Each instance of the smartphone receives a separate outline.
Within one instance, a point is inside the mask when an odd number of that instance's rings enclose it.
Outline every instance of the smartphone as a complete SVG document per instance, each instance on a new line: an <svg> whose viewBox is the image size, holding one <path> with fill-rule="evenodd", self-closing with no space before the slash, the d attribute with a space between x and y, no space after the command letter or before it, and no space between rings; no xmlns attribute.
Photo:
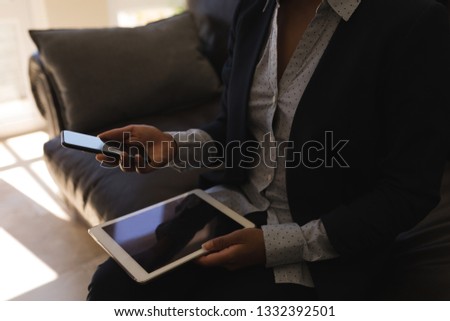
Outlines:
<svg viewBox="0 0 450 321"><path fill-rule="evenodd" d="M67 130L61 131L61 142L62 146L69 148L80 150L97 154L103 154L114 157L120 156L121 152L120 149L109 145L104 142L99 138L95 136L80 133Z"/></svg>

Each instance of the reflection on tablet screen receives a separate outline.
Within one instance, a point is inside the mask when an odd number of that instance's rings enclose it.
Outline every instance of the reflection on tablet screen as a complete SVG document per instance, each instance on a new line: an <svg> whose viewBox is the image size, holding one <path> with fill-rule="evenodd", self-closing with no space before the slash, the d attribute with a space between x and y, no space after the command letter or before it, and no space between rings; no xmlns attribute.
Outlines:
<svg viewBox="0 0 450 321"><path fill-rule="evenodd" d="M184 198L153 208L124 220L103 227L106 233L112 238L149 273L180 258L200 249L202 244L208 240L241 228L243 227L193 193Z"/></svg>

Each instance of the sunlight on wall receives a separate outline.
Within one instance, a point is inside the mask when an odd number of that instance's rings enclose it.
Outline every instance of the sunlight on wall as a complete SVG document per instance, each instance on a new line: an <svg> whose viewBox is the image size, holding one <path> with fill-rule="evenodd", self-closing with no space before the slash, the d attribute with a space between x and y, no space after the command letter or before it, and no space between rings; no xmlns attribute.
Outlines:
<svg viewBox="0 0 450 321"><path fill-rule="evenodd" d="M70 28L105 27L109 25L108 12L108 0L45 0L46 10L48 22L50 28Z"/></svg>
<svg viewBox="0 0 450 321"><path fill-rule="evenodd" d="M65 221L69 221L70 217L61 205L58 188L51 177L43 159L43 144L50 138L44 131L38 131L33 133L10 138L0 142L0 181L17 190L20 194L11 193L8 199L4 204L0 204L0 214L4 214L3 221L6 225L0 228L0 257L9 259L3 261L0 270L0 301L9 300L43 286L58 279L58 273L50 267L16 237L22 234L13 235L8 232L9 226L8 215L16 215L16 208L19 206L23 207L21 214L29 212L31 219L41 215L54 216ZM15 231L25 231L31 227L24 225L22 229L20 225L13 227ZM24 202L24 197L15 195L24 195L33 202ZM24 220L22 224L28 224L32 221Z"/></svg>
<svg viewBox="0 0 450 321"><path fill-rule="evenodd" d="M18 241L2 228L0 228L0 256L4 259L9 258L7 262L3 262L0 275L0 301L8 300L13 298L32 289L37 288L54 280L58 277L57 273L53 270Z"/></svg>
<svg viewBox="0 0 450 321"><path fill-rule="evenodd" d="M114 23L121 27L132 27L141 26L151 22L167 18L180 13L186 9L186 0L155 0L151 1L139 0L128 1L122 0L110 0L110 9Z"/></svg>
<svg viewBox="0 0 450 321"><path fill-rule="evenodd" d="M54 199L43 187L40 180L38 180L26 169L22 167L20 167L0 172L0 179L1 179L32 200L44 209L59 218L67 221L70 219L66 213Z"/></svg>
<svg viewBox="0 0 450 321"><path fill-rule="evenodd" d="M59 192L59 188L53 180L48 171L44 160L39 160L41 161L32 162L34 163L30 164L30 168L36 176L38 176L43 183L57 196ZM64 219L67 219L67 215L64 215Z"/></svg>
<svg viewBox="0 0 450 321"><path fill-rule="evenodd" d="M169 7L161 7L159 8L142 9L132 10L125 10L118 12L117 16L118 22L119 27L134 27L144 25L148 23L170 17L180 12L179 8Z"/></svg>
<svg viewBox="0 0 450 321"><path fill-rule="evenodd" d="M14 156L8 151L3 143L0 143L0 168L12 165L16 163L16 160Z"/></svg>
<svg viewBox="0 0 450 321"><path fill-rule="evenodd" d="M40 131L30 134L23 135L11 138L6 140L6 144L12 149L21 160L31 160L42 156L43 145L49 138L45 132Z"/></svg>
<svg viewBox="0 0 450 321"><path fill-rule="evenodd" d="M8 139L0 145L0 179L1 179L32 200L37 204L50 213L61 219L68 221L70 218L66 212L60 205L58 201L58 189L56 185L49 174L44 162L41 158L43 153L42 146L48 139L48 135L41 131L30 134L24 135Z"/></svg>

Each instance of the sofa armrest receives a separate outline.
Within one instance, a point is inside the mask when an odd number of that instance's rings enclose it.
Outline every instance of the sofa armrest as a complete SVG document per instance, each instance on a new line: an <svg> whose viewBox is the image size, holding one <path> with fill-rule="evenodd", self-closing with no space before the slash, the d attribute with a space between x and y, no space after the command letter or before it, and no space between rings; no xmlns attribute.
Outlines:
<svg viewBox="0 0 450 321"><path fill-rule="evenodd" d="M28 68L31 90L37 106L42 116L47 120L48 132L51 137L57 136L63 128L63 125L59 106L54 92L51 85L50 85L48 77L45 71L38 52L37 52L30 57Z"/></svg>

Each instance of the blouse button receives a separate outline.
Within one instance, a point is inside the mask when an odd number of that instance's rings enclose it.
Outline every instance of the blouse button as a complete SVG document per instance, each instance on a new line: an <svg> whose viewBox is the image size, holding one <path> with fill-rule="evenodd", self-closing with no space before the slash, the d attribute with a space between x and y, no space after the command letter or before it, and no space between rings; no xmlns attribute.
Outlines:
<svg viewBox="0 0 450 321"><path fill-rule="evenodd" d="M274 95L272 99L272 103L275 104L276 104L278 99L277 95Z"/></svg>

